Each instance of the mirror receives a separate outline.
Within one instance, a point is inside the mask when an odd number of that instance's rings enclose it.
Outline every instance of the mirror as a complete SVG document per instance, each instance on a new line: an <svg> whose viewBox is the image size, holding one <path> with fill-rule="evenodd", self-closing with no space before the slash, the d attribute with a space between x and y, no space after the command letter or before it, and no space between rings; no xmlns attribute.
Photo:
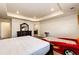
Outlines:
<svg viewBox="0 0 79 59"><path fill-rule="evenodd" d="M20 24L20 31L29 31L29 25L25 23L21 23L23 24Z"/></svg>

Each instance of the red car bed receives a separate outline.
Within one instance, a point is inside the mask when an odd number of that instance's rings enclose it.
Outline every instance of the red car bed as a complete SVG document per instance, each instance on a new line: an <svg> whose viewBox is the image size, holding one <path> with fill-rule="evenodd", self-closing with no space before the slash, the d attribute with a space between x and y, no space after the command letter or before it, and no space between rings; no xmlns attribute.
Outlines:
<svg viewBox="0 0 79 59"><path fill-rule="evenodd" d="M53 43L53 50L61 54L66 55L79 55L79 43L78 45L79 40L77 39L64 38L55 38L51 37L47 37L42 39L44 40L51 43L52 45Z"/></svg>

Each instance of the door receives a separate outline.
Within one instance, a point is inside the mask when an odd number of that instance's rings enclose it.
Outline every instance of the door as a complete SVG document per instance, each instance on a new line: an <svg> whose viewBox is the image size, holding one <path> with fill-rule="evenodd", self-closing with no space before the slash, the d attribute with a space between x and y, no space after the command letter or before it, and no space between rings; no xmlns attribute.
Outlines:
<svg viewBox="0 0 79 59"><path fill-rule="evenodd" d="M1 38L8 38L12 35L9 34L11 33L10 28L10 23L8 22L1 22Z"/></svg>

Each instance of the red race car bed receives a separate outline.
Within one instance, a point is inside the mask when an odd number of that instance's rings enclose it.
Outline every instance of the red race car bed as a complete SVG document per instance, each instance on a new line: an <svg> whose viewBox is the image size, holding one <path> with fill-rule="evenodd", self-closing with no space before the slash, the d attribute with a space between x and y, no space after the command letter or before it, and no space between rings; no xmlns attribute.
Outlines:
<svg viewBox="0 0 79 59"><path fill-rule="evenodd" d="M52 45L53 43L53 50L61 54L66 55L79 55L79 47L78 40L76 39L64 38L55 38L51 37L47 37L42 39L44 40L51 43Z"/></svg>

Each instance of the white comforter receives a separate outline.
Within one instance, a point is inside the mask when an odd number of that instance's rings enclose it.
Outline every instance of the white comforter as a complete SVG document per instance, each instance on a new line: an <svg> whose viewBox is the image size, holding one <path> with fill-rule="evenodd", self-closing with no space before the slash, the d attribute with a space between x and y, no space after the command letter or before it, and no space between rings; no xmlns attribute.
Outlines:
<svg viewBox="0 0 79 59"><path fill-rule="evenodd" d="M48 52L50 47L49 45L51 45L49 43L36 38L29 36L23 36L25 37L20 37L8 39L0 40L0 52L1 56L3 54L11 55L12 53L13 55L16 54L16 55L21 54L19 55L26 54L26 55L33 54L44 54ZM41 49L42 49L42 50L41 51Z"/></svg>

